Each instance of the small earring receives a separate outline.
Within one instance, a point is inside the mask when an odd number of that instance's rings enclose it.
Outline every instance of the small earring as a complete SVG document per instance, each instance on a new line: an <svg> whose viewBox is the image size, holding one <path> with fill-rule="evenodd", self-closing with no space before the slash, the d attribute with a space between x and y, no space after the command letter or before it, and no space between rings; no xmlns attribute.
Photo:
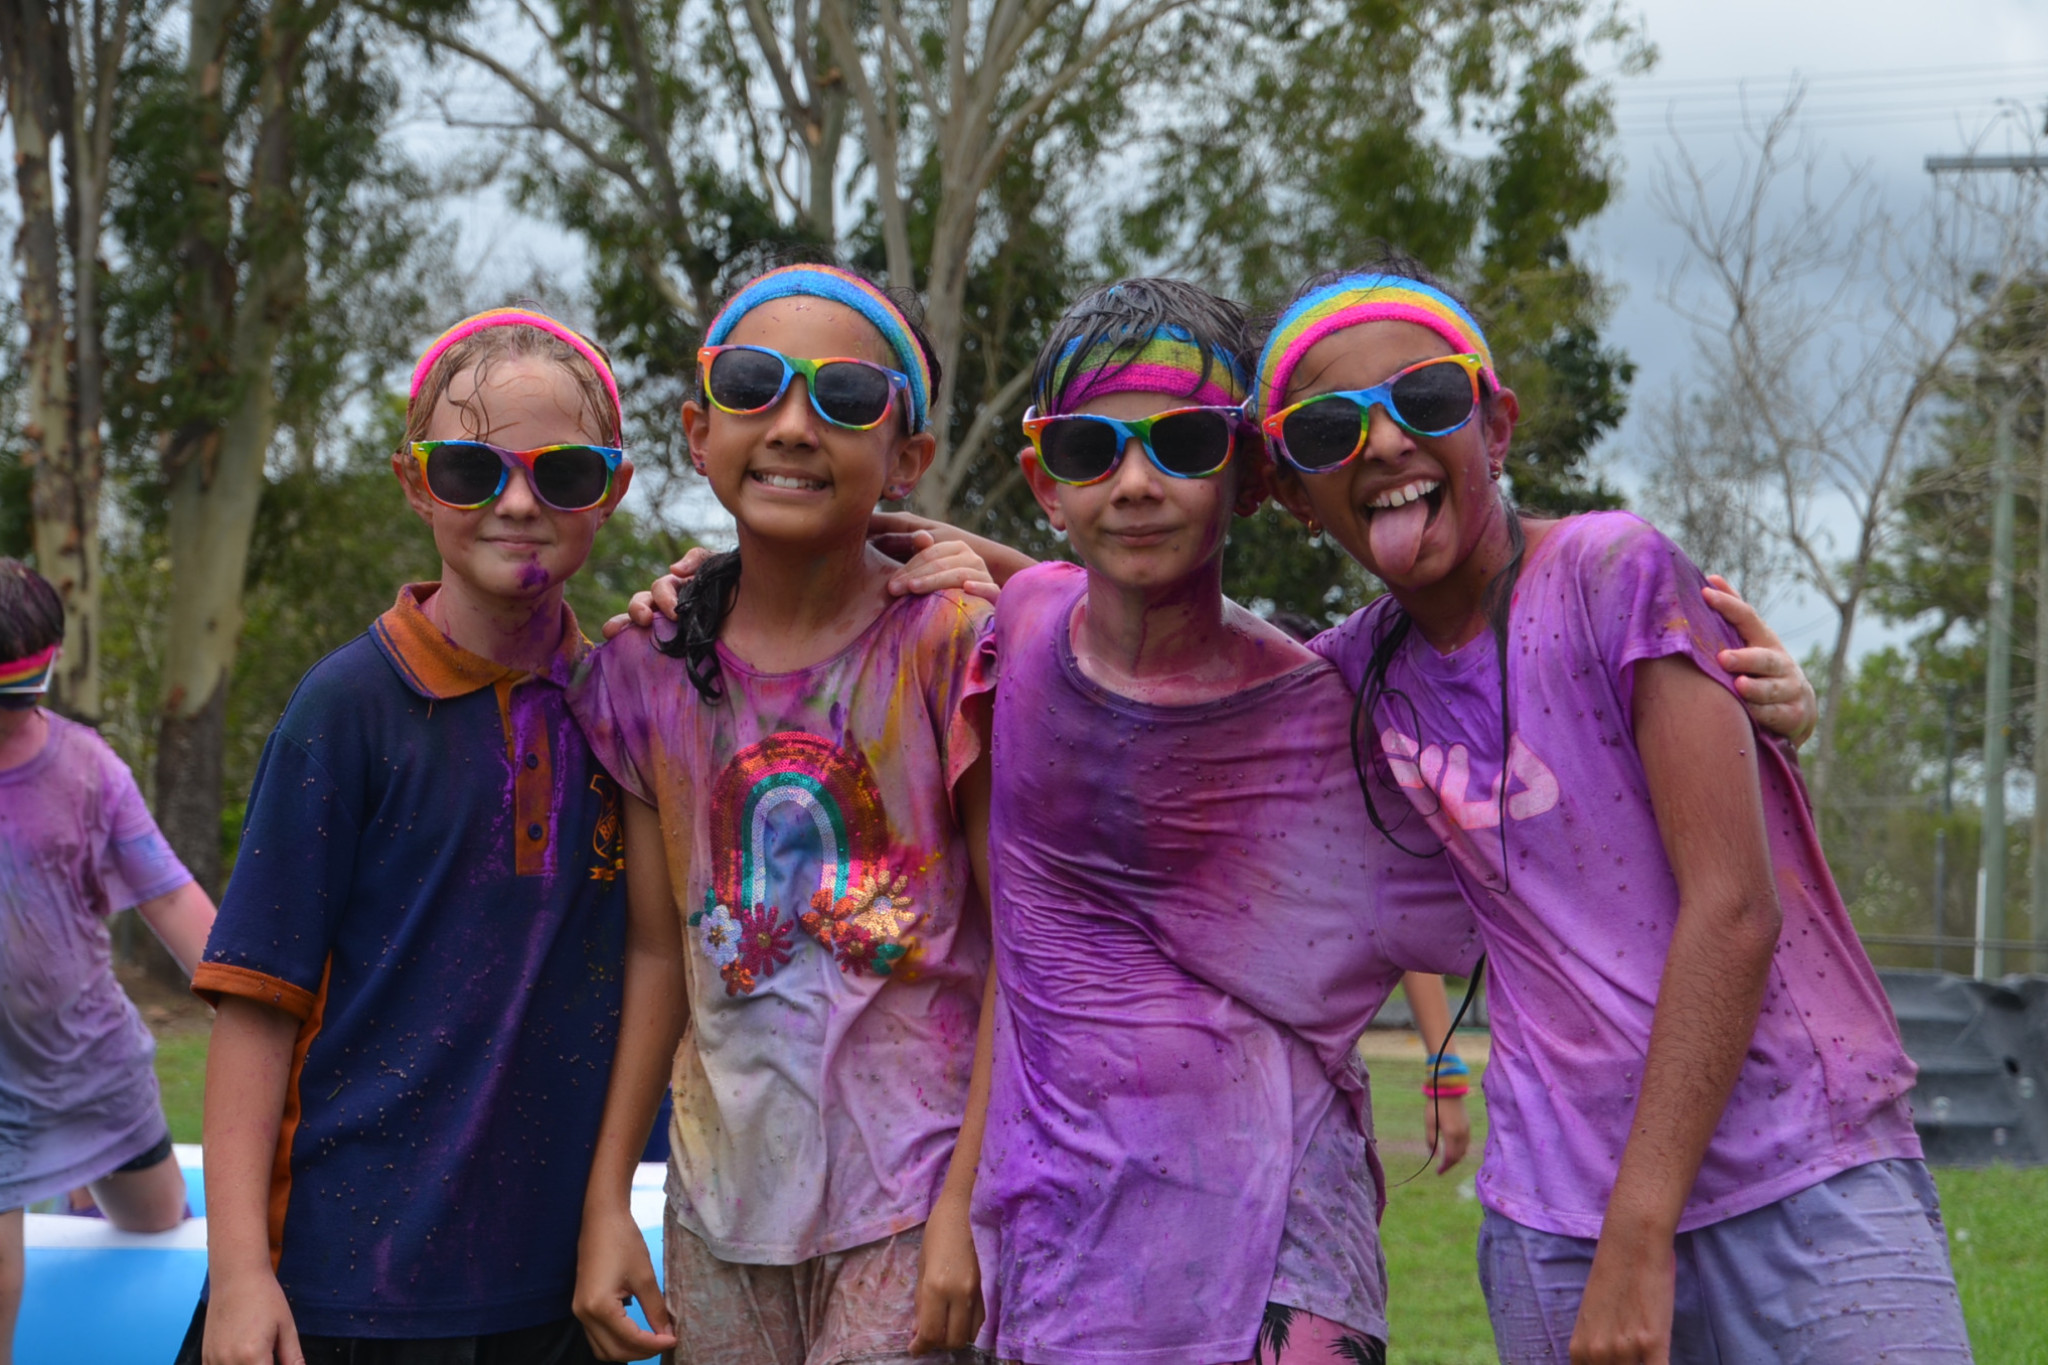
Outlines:
<svg viewBox="0 0 2048 1365"><path fill-rule="evenodd" d="M1497 466L1490 469L1490 476L1493 481L1498 482L1502 477L1504 471L1502 467Z"/></svg>
<svg viewBox="0 0 2048 1365"><path fill-rule="evenodd" d="M885 500L900 501L906 497L909 490L901 485L888 485L883 492Z"/></svg>
<svg viewBox="0 0 2048 1365"><path fill-rule="evenodd" d="M1321 536L1323 531L1321 523L1313 516L1307 518L1305 524L1307 532L1312 538Z"/></svg>

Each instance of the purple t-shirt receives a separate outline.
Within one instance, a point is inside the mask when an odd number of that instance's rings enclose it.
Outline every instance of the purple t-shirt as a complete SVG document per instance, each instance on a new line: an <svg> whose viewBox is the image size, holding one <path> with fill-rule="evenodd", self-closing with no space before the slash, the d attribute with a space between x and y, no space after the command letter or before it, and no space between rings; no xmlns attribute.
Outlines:
<svg viewBox="0 0 2048 1365"><path fill-rule="evenodd" d="M164 1133L153 1068L154 1042L112 972L108 916L176 889L193 880L156 828L128 768L92 729L46 712L50 733L42 750L25 764L0 772L0 1210L12 1209L95 1180L148 1150Z"/></svg>
<svg viewBox="0 0 2048 1365"><path fill-rule="evenodd" d="M1068 625L1087 581L1075 565L1046 564L1006 585L985 662L997 670L990 842L1000 997L989 1117L973 1208L993 1345L999 1356L1043 1365L1240 1360L1250 1356L1265 1304L1280 1301L1384 1339L1384 1272L1376 1231L1381 1189L1362 1074L1351 1047L1404 970L1468 970L1477 935L1440 859L1416 859L1389 848L1369 825L1349 761L1350 700L1334 671L1316 662L1217 702L1169 708L1121 698L1086 679L1072 654Z"/></svg>
<svg viewBox="0 0 2048 1365"><path fill-rule="evenodd" d="M1492 1052L1484 1081L1490 1130L1477 1188L1484 1205L1531 1228L1577 1237L1597 1237L1628 1134L1679 900L1632 732L1632 667L1641 660L1681 656L1733 691L1715 656L1740 640L1701 599L1702 574L1669 540L1631 514L1601 512L1564 520L1531 553L1513 597L1507 645L1514 732L1504 762L1497 638L1487 631L1446 656L1412 632L1393 658L1375 725L1394 777L1447 848L1488 947ZM1784 922L1754 1038L1679 1224L1686 1231L1761 1207L1864 1162L1921 1155L1906 1098L1916 1072L1824 860L1799 773L1776 742L1758 743L1763 803ZM1359 688L1376 639L1395 619L1392 598L1381 598L1314 643Z"/></svg>

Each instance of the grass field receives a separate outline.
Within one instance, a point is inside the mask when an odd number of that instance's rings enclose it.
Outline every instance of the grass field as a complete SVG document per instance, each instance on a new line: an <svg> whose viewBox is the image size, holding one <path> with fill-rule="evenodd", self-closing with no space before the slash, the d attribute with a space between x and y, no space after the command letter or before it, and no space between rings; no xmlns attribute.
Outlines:
<svg viewBox="0 0 2048 1365"><path fill-rule="evenodd" d="M1379 1144L1391 1188L1382 1230L1390 1276L1390 1358L1404 1365L1485 1365L1493 1360L1491 1336L1473 1265L1481 1209L1472 1192L1472 1175L1484 1138L1484 1104L1476 1092L1469 1101L1474 1119L1473 1155L1449 1175L1414 1174L1423 1163L1421 1065L1417 1059L1377 1057L1371 1062ZM2048 1169L1937 1170L1956 1269L1979 1365L2040 1365L2048 1354ZM198 1019L182 1019L159 1029L158 1071L174 1140L199 1142L206 1032Z"/></svg>

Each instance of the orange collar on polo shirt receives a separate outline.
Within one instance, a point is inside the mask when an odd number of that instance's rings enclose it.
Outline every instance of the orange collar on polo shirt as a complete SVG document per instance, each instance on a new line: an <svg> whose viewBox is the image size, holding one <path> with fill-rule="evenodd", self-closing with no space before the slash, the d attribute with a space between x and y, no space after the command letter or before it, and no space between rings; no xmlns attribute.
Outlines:
<svg viewBox="0 0 2048 1365"><path fill-rule="evenodd" d="M547 869L549 850L554 841L553 754L544 717L529 705L514 706L513 692L524 683L540 681L565 689L591 646L581 633L572 610L564 602L562 643L546 668L536 673L508 667L461 648L428 619L421 605L440 587L436 582L402 586L395 603L372 627L374 637L407 686L429 701L450 701L490 687L495 693L513 777L515 868L519 875L539 875Z"/></svg>

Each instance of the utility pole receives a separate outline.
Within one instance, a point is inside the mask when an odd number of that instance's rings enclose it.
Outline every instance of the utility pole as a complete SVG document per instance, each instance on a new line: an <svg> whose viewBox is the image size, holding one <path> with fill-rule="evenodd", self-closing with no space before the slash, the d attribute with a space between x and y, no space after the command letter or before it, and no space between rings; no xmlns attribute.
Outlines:
<svg viewBox="0 0 2048 1365"><path fill-rule="evenodd" d="M1979 978L2004 974L2004 952L1986 942L2005 939L2006 842L2004 793L2008 762L2013 571L2013 453L2017 376L2001 375L1994 458L1994 536L1988 649L1984 749L1984 795L1973 974ZM2048 155L1929 155L1924 164L1929 174L1990 172L2033 173L2048 171ZM2037 871L2043 864L2042 840L2048 829L2037 816L2032 860ZM2048 491L2048 471L2043 474L2043 488Z"/></svg>
<svg viewBox="0 0 2048 1365"><path fill-rule="evenodd" d="M1946 690L1943 750L1943 773L1940 812L1942 818L1935 835L1934 860L1934 968L1938 971L1944 968L1945 942L1948 932L1946 906L1948 825L1953 809L1952 798L1955 762L1956 720L1959 689L1952 683Z"/></svg>
<svg viewBox="0 0 2048 1365"><path fill-rule="evenodd" d="M2037 544L2034 587L2036 611L2033 657L2034 683L2033 730L2034 806L2030 859L2030 934L2033 946L2029 968L2040 972L2048 961L2048 352L2036 356L2037 387L2042 415L2036 500Z"/></svg>
<svg viewBox="0 0 2048 1365"><path fill-rule="evenodd" d="M1998 397L1994 447L1993 571L1989 594L1989 629L1984 740L1984 784L1980 885L1973 973L1978 979L2004 975L2003 950L1990 948L1986 942L2005 939L2006 852L2005 794L2010 728L2014 513L2013 461L2015 397L2010 383Z"/></svg>

